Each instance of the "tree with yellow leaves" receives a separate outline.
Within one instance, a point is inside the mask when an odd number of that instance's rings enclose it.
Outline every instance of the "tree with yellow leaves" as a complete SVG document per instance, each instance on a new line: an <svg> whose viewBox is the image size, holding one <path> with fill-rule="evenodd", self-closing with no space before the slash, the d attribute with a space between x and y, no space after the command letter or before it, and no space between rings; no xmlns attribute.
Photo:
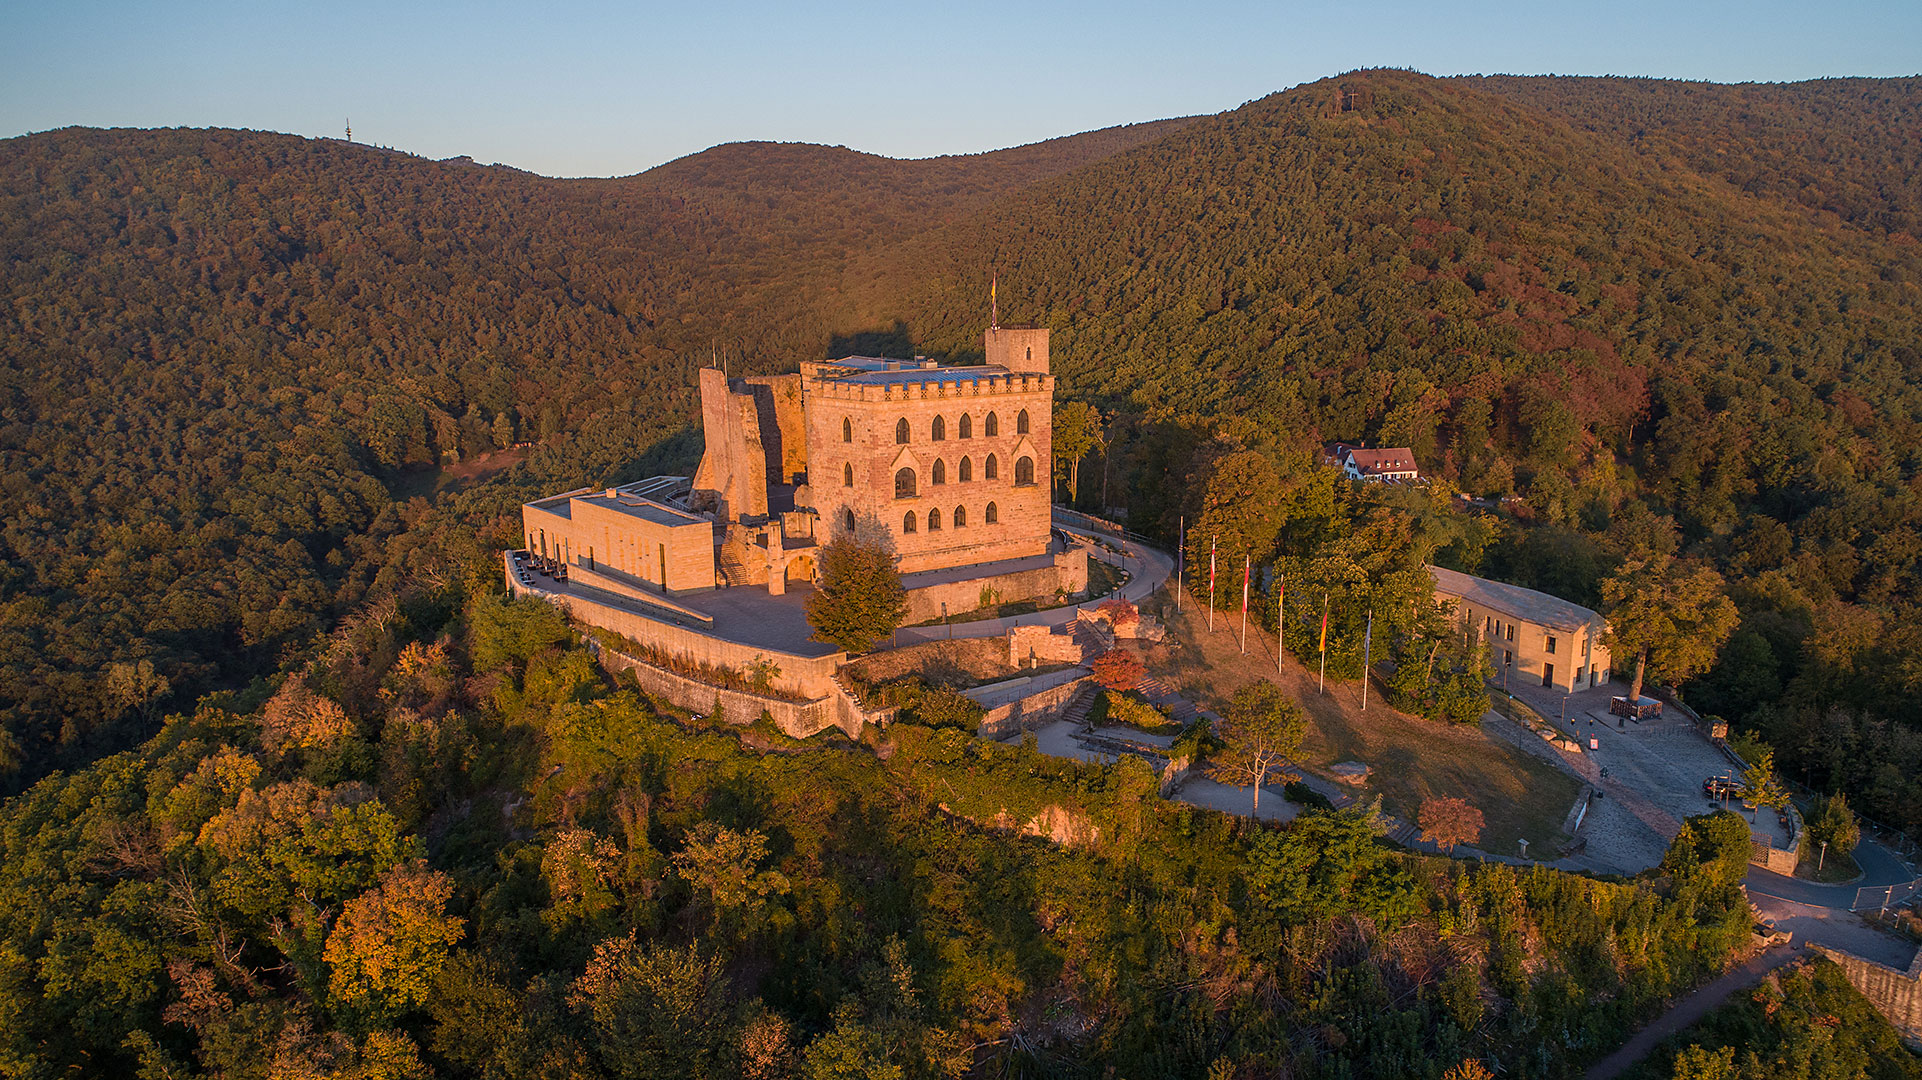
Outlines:
<svg viewBox="0 0 1922 1080"><path fill-rule="evenodd" d="M395 866L376 887L348 901L326 941L323 957L330 969L329 994L342 1004L372 1012L399 1012L425 1005L449 950L462 936L463 920L444 912L453 890L451 878L416 861Z"/></svg>

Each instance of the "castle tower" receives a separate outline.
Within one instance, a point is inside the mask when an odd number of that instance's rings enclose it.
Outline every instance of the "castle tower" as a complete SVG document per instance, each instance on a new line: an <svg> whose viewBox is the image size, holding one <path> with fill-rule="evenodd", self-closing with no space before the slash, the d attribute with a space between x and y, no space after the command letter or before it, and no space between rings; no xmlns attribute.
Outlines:
<svg viewBox="0 0 1922 1080"><path fill-rule="evenodd" d="M1046 328L1034 329L1021 329L994 327L985 333L986 364L1003 366L1011 372L1045 374L1049 373L1049 332Z"/></svg>

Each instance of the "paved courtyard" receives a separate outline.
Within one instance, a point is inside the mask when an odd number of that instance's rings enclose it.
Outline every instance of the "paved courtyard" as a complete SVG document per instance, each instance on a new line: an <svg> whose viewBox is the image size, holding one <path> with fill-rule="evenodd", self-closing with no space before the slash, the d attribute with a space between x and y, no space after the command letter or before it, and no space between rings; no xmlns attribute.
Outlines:
<svg viewBox="0 0 1922 1080"><path fill-rule="evenodd" d="M1637 723L1608 715L1609 698L1626 692L1621 683L1569 695L1539 687L1513 687L1511 692L1584 748L1580 755L1555 750L1536 738L1542 749L1603 794L1591 807L1579 833L1589 844L1579 860L1600 869L1629 874L1657 864L1685 818L1722 808L1722 802L1709 800L1703 793L1703 782L1710 777L1729 775L1735 767L1730 757L1701 734L1692 723L1672 711L1659 718ZM1750 811L1732 799L1727 806L1750 820L1751 835L1779 847L1787 846L1787 832L1774 811L1763 808Z"/></svg>

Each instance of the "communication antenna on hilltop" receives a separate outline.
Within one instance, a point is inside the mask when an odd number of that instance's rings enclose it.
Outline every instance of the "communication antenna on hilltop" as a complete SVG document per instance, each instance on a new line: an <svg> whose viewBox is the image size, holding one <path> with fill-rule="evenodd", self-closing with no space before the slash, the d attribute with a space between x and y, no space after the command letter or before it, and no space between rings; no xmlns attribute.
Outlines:
<svg viewBox="0 0 1922 1080"><path fill-rule="evenodd" d="M345 141L352 142L351 118L347 118L345 126Z"/></svg>
<svg viewBox="0 0 1922 1080"><path fill-rule="evenodd" d="M998 330L998 300L997 296L998 270L991 273L991 330Z"/></svg>

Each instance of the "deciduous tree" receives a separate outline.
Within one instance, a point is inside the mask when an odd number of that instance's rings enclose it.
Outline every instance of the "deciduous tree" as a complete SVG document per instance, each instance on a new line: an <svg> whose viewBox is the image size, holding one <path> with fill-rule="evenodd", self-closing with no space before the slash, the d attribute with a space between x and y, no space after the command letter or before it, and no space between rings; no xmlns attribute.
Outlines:
<svg viewBox="0 0 1922 1080"><path fill-rule="evenodd" d="M1626 560L1615 574L1600 583L1609 625L1605 640L1615 655L1636 657L1630 699L1639 700L1646 672L1652 671L1675 686L1711 666L1740 619L1736 607L1724 593L1723 578L1707 567L1687 570L1665 556L1644 550Z"/></svg>
<svg viewBox="0 0 1922 1080"><path fill-rule="evenodd" d="M447 876L418 862L397 866L382 879L380 885L348 901L327 939L324 956L330 970L328 994L349 1007L379 1012L397 1012L424 1006L431 996L438 973L463 931L463 920L444 911L454 886Z"/></svg>
<svg viewBox="0 0 1922 1080"><path fill-rule="evenodd" d="M1477 843L1484 828L1484 820L1481 811L1461 798L1449 796L1438 796L1425 799L1417 813L1423 840L1436 844L1451 854L1456 845Z"/></svg>
<svg viewBox="0 0 1922 1080"><path fill-rule="evenodd" d="M1235 692L1225 713L1222 734L1226 746L1216 766L1229 776L1254 786L1253 810L1258 816L1260 789L1272 771L1280 767L1297 752L1307 729L1307 717L1277 684L1262 679Z"/></svg>
<svg viewBox="0 0 1922 1080"><path fill-rule="evenodd" d="M1129 649L1119 647L1103 653L1094 659L1090 665L1095 681L1105 688L1117 691L1131 690L1147 675L1146 666L1139 656Z"/></svg>
<svg viewBox="0 0 1922 1080"><path fill-rule="evenodd" d="M820 551L820 575L817 590L804 602L807 618L814 630L814 638L853 653L866 652L897 628L907 609L905 594L892 554L880 546L844 537L832 541Z"/></svg>

